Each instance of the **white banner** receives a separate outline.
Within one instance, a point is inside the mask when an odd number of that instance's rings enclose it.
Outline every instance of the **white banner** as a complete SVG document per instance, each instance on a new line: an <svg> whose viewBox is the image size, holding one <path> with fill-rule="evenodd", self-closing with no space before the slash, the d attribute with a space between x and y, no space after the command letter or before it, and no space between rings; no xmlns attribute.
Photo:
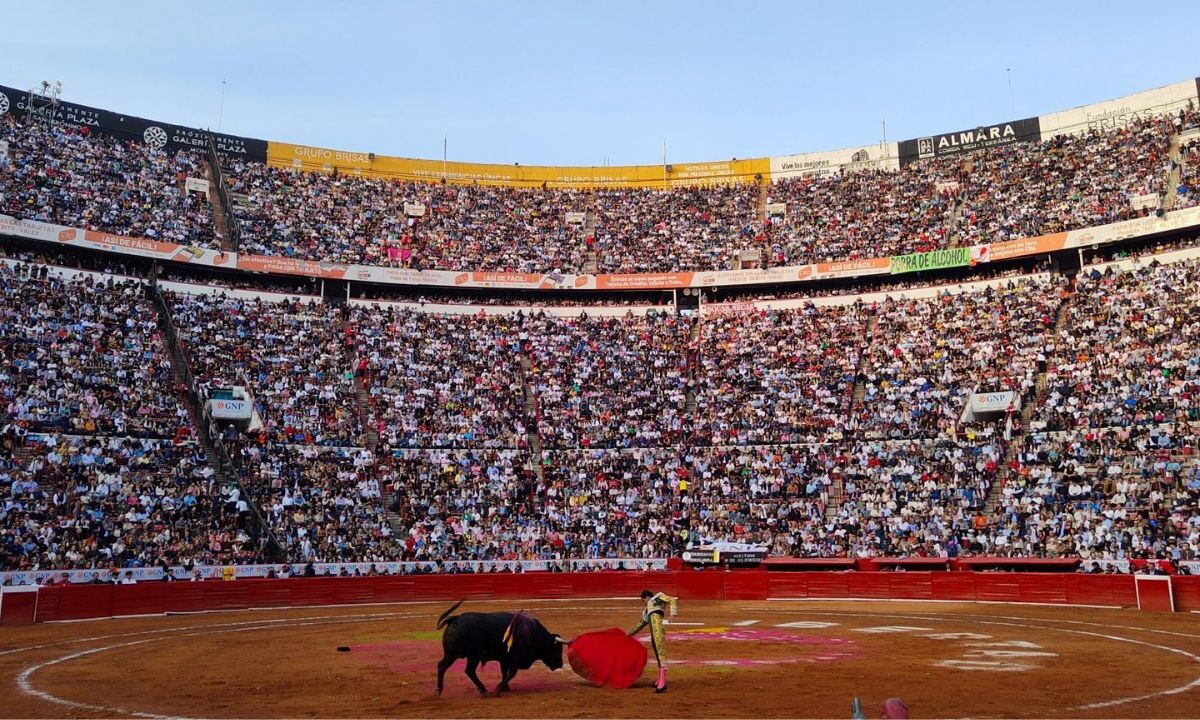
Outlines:
<svg viewBox="0 0 1200 720"><path fill-rule="evenodd" d="M1095 227L1068 231L1063 248L1089 248L1093 245L1102 245L1132 238L1171 231L1200 225L1200 205L1167 213L1162 217L1154 215Z"/></svg>
<svg viewBox="0 0 1200 720"><path fill-rule="evenodd" d="M225 399L213 399L208 401L208 409L213 418L227 420L251 420L253 408L250 400Z"/></svg>
<svg viewBox="0 0 1200 720"><path fill-rule="evenodd" d="M565 223L581 225L585 224L586 220L586 212L565 212Z"/></svg>
<svg viewBox="0 0 1200 720"><path fill-rule="evenodd" d="M1153 209L1159 208L1161 201L1159 194L1148 194L1144 195L1130 196L1129 204L1132 210Z"/></svg>
<svg viewBox="0 0 1200 720"><path fill-rule="evenodd" d="M404 207L405 215L409 217L423 217L426 213L426 206L422 203L415 203L405 202Z"/></svg>
<svg viewBox="0 0 1200 720"><path fill-rule="evenodd" d="M185 182L185 189L187 193L196 192L201 192L208 198L210 191L210 183L207 179L188 177Z"/></svg>
<svg viewBox="0 0 1200 720"><path fill-rule="evenodd" d="M771 179L776 179L792 177L819 176L833 175L842 170L853 172L870 169L894 170L899 168L898 147L896 143L882 144L856 147L829 151L770 157Z"/></svg>
<svg viewBox="0 0 1200 720"><path fill-rule="evenodd" d="M1092 130L1105 131L1122 128L1149 116L1175 112L1197 102L1197 87L1194 79L1117 98L1039 117L1042 141L1061 134L1082 134Z"/></svg>
<svg viewBox="0 0 1200 720"><path fill-rule="evenodd" d="M767 217L772 218L781 218L786 216L787 203L783 202L773 202L767 204L765 208Z"/></svg>
<svg viewBox="0 0 1200 720"><path fill-rule="evenodd" d="M977 393L972 394L970 402L972 412L976 414L994 412L1004 412L1011 406L1015 406L1016 400L1016 393L1011 391L1001 392Z"/></svg>
<svg viewBox="0 0 1200 720"><path fill-rule="evenodd" d="M526 572L550 571L583 572L606 570L621 570L645 572L667 570L666 558L603 558L586 560L444 561L440 571L436 562L313 563L316 577L343 576L367 576L373 568L378 575L432 574L440 572L465 572L480 574L521 571ZM19 586L46 584L108 584L128 576L137 581L161 581L166 576L160 567L120 568L115 575L108 569L36 570L0 572L0 584ZM284 566L288 567L292 576L305 576L306 563L283 563L227 566L217 565L196 566L190 571L182 566L171 567L171 575L178 580L235 578L265 578L273 571L278 575Z"/></svg>

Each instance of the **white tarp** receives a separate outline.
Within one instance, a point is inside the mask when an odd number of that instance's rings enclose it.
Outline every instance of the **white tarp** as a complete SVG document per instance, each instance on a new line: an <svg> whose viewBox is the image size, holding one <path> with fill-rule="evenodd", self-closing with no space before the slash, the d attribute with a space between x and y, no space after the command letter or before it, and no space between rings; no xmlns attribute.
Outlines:
<svg viewBox="0 0 1200 720"><path fill-rule="evenodd" d="M770 157L772 180L791 177L820 176L832 175L842 170L853 172L870 169L881 169L894 170L899 168L898 148L896 143L881 144L848 148L836 150Z"/></svg>
<svg viewBox="0 0 1200 720"><path fill-rule="evenodd" d="M1045 140L1059 134L1083 134L1093 129L1104 131L1122 128L1144 117L1177 111L1197 102L1197 87L1194 79L1136 93L1112 100L1083 106L1068 110L1040 116L1041 139Z"/></svg>

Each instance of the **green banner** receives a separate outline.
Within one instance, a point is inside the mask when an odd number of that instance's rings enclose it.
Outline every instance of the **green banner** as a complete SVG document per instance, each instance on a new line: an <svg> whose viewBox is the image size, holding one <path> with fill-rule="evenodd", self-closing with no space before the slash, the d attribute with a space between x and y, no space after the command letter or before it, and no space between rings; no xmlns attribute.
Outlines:
<svg viewBox="0 0 1200 720"><path fill-rule="evenodd" d="M971 258L971 247L958 247L923 253L916 253L898 256L891 256L890 261L890 273L895 274L949 268L969 265Z"/></svg>

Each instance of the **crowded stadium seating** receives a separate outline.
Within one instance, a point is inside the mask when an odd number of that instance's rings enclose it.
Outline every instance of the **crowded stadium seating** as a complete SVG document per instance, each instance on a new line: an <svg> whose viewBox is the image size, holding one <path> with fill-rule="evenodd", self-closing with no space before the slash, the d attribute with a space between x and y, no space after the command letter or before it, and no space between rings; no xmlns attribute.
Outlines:
<svg viewBox="0 0 1200 720"><path fill-rule="evenodd" d="M1181 258L996 277L985 285L917 291L932 280L892 285L886 299L866 301L856 293L679 312L672 305L623 313L490 312L487 297L468 313L439 315L415 301L282 300L235 288L237 278L162 292L175 334L165 337L146 281L102 273L63 273L41 264L0 261L0 570L250 562L259 556L247 528L256 512L290 562L487 561L666 557L711 539L767 545L776 555L823 558L981 556L1200 559L1200 467L1196 462L1200 354L1200 259ZM877 169L706 187L561 189L444 184L277 167L225 158L242 253L425 269L637 273L731 268L744 248L762 249L770 265L864 258L1009 240L1128 219L1197 203L1197 144L1187 140L1172 166L1172 143L1199 119L1193 111L1137 118L1129 124ZM216 246L213 201L185 192L187 178L213 174L203 152L159 149L60 125L29 124L8 115L0 119L10 158L0 169L0 212L22 218L205 247ZM256 409L248 430L219 429L233 467L225 476L197 441L191 397L228 385L247 388ZM989 420L967 421L963 411L973 393L1012 391L1013 408ZM787 203L783 219L765 220L766 203Z"/></svg>
<svg viewBox="0 0 1200 720"><path fill-rule="evenodd" d="M136 390L170 400L171 420L153 441L119 440L118 426L98 425L91 441L78 424L25 415L12 375L6 443L17 445L28 431L58 431L35 457L6 454L6 568L35 564L147 563L236 557L245 544L238 502L255 502L290 559L300 562L663 556L712 538L765 544L778 554L820 557L873 557L912 554L1194 558L1200 550L1200 470L1193 461L1195 298L1200 262L1186 261L1082 272L1072 288L1054 279L999 280L985 290L869 305L854 303L687 317L660 315L575 319L538 315L436 315L393 306L301 304L186 294L168 295L182 346L200 385L242 384L254 392L262 426L228 436L248 498L213 482L174 425L189 425L169 384L141 381ZM109 312L125 312L125 343L139 352L116 353L91 372L134 372L162 341L132 318L142 293L137 283L61 280L23 265L3 276L24 307L55 308L53 292L100 296ZM54 445L110 454L133 468L117 499L102 474L64 483ZM967 395L974 390L1008 388L1020 397L1031 427L959 421ZM21 372L32 336L71 342L28 311L5 322L10 372ZM78 495L77 513L91 521L122 509L122 535L74 549L78 529L52 510ZM377 450L367 447L368 426L380 428ZM359 422L360 390L369 397L366 422ZM101 316L78 328L105 328ZM94 339L89 348L122 347Z"/></svg>
<svg viewBox="0 0 1200 720"><path fill-rule="evenodd" d="M768 264L787 265L893 255L969 244L995 242L1102 224L1147 214L1158 205L1131 202L1142 197L1166 197L1171 136L1200 120L1194 109L1167 115L1148 115L1120 128L1102 129L927 160L897 169L834 173L827 175L710 186L591 190L454 185L285 168L244 160L226 160L226 184L238 201L231 210L241 230L241 252L325 261L446 270L575 273L588 268L613 273L730 269L742 250L760 250ZM10 114L0 122L0 135L12 148L1 211L13 216L206 247L215 246L215 225L209 200L184 190L187 177L207 178L211 173L201 152L161 150L68 127L19 122ZM1174 202L1179 208L1194 204L1195 166L1187 143ZM763 200L788 205L784 218L766 221ZM567 213L584 213L588 223L567 223ZM423 207L423 214L408 216L407 207Z"/></svg>
<svg viewBox="0 0 1200 720"><path fill-rule="evenodd" d="M117 139L89 132L89 127L18 122L14 113L0 117L0 141L8 142L9 162L0 166L0 214L123 235L207 247L216 246L212 210L208 199L186 191L187 177L205 178L209 175L202 153L187 150L171 151L152 148L144 143Z"/></svg>

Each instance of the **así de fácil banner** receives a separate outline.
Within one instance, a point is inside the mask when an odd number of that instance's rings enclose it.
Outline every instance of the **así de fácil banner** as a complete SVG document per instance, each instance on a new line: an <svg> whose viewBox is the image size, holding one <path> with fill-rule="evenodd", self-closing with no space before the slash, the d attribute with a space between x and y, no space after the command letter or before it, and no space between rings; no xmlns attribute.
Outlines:
<svg viewBox="0 0 1200 720"><path fill-rule="evenodd" d="M890 273L895 274L928 270L932 270L969 265L971 261L971 247L958 247L922 253L916 253L890 257Z"/></svg>

